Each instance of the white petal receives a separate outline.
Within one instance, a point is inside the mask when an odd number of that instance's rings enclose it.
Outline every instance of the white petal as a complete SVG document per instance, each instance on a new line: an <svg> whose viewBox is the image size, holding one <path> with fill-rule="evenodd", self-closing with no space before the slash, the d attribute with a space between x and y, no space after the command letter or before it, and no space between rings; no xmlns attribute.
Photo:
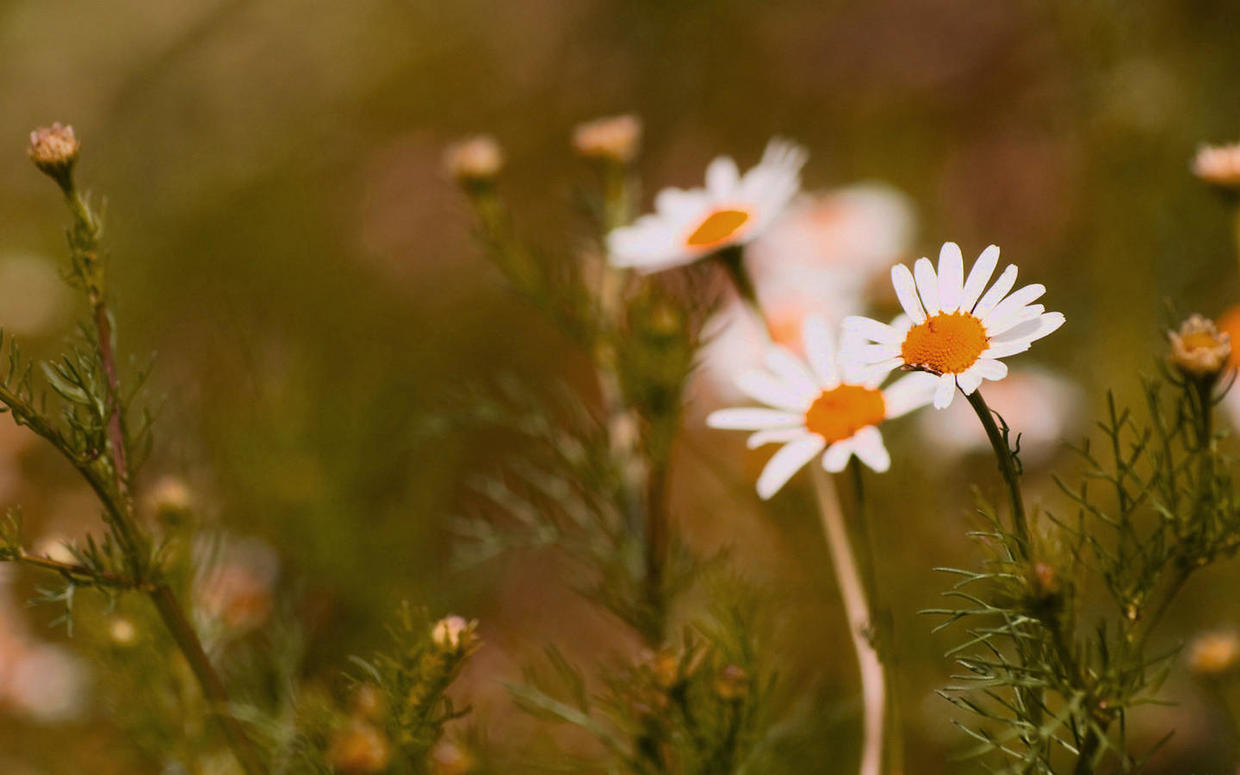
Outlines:
<svg viewBox="0 0 1240 775"><path fill-rule="evenodd" d="M1008 372L1008 368L1006 364L992 358L984 357L978 360L970 369L983 378L992 381L997 381L1005 378Z"/></svg>
<svg viewBox="0 0 1240 775"><path fill-rule="evenodd" d="M1045 286L1035 283L1021 288L1010 295L988 312L983 315L977 315L985 324L992 320L1000 320L1034 301L1045 293Z"/></svg>
<svg viewBox="0 0 1240 775"><path fill-rule="evenodd" d="M714 411L707 417L706 422L709 427L722 429L745 430L759 430L791 427L801 425L804 419L803 415L773 409L757 408L732 408Z"/></svg>
<svg viewBox="0 0 1240 775"><path fill-rule="evenodd" d="M973 313L974 317L982 318L1001 301L1014 285L1017 277L1018 271L1016 265L1008 265L995 283L982 297L974 307Z"/></svg>
<svg viewBox="0 0 1240 775"><path fill-rule="evenodd" d="M819 390L817 382L806 364L799 358L784 347L776 345L768 348L765 359L767 366L793 390L799 394L815 396Z"/></svg>
<svg viewBox="0 0 1240 775"><path fill-rule="evenodd" d="M881 382L891 371L904 365L902 358L896 357L875 364L852 363L844 363L844 380L855 383L869 383L876 380Z"/></svg>
<svg viewBox="0 0 1240 775"><path fill-rule="evenodd" d="M918 298L916 284L913 276L909 269L903 264L893 266L891 272L893 286L901 306L907 315L916 323L924 322L927 316Z"/></svg>
<svg viewBox="0 0 1240 775"><path fill-rule="evenodd" d="M989 339L993 340L1001 337L1012 329L1019 326L1027 321L1034 320L1044 313L1045 309L1042 304L1034 304L1018 308L1013 312L1006 313L1001 317L994 312L989 315L985 327Z"/></svg>
<svg viewBox="0 0 1240 775"><path fill-rule="evenodd" d="M746 443L749 449L754 449L769 443L786 443L800 438L807 432L804 427L798 427L757 431L749 436Z"/></svg>
<svg viewBox="0 0 1240 775"><path fill-rule="evenodd" d="M742 392L754 399L770 406L794 412L804 412L816 396L818 391L809 394L801 393L780 380L767 373L757 370L745 372L736 378L735 383Z"/></svg>
<svg viewBox="0 0 1240 775"><path fill-rule="evenodd" d="M889 454L884 445L880 431L875 426L869 426L858 431L853 438L855 446L855 453L859 459L873 470L880 473L886 472L890 467L891 460Z"/></svg>
<svg viewBox="0 0 1240 775"><path fill-rule="evenodd" d="M943 409L949 406L952 402L956 389L956 382L955 375L951 374L943 374L938 379L933 399L933 404L936 409Z"/></svg>
<svg viewBox="0 0 1240 775"><path fill-rule="evenodd" d="M922 257L914 264L914 275L918 292L927 316L935 316L940 310L938 292L938 281L932 264L929 259Z"/></svg>
<svg viewBox="0 0 1240 775"><path fill-rule="evenodd" d="M837 354L833 335L825 319L818 315L808 315L803 324L803 344L808 362L821 387L828 390L839 385L839 371L837 363Z"/></svg>
<svg viewBox="0 0 1240 775"><path fill-rule="evenodd" d="M993 344L982 353L983 358L993 359L1006 357L1023 352L1029 349L1031 345L1030 341L1026 340L1011 341L998 343Z"/></svg>
<svg viewBox="0 0 1240 775"><path fill-rule="evenodd" d="M963 288L960 309L971 312L994 272L1000 253L999 247L995 245L990 245L982 252L973 266Z"/></svg>
<svg viewBox="0 0 1240 775"><path fill-rule="evenodd" d="M709 165L706 171L706 185L711 195L717 199L722 198L728 198L736 187L739 180L739 174L736 163L730 157L722 156L713 160Z"/></svg>
<svg viewBox="0 0 1240 775"><path fill-rule="evenodd" d="M1029 339L1041 328L1043 311L1042 305L1034 305L1028 309L1033 310L1033 314L1015 320L1003 330L996 328L988 327L989 338L992 343L999 343L1024 339Z"/></svg>
<svg viewBox="0 0 1240 775"><path fill-rule="evenodd" d="M976 370L976 363L974 366L957 375L957 383L961 391L966 395L971 395L981 384L983 377Z"/></svg>
<svg viewBox="0 0 1240 775"><path fill-rule="evenodd" d="M851 438L835 443L828 447L822 461L823 468L830 473L838 473L844 470L855 449L855 443Z"/></svg>
<svg viewBox="0 0 1240 775"><path fill-rule="evenodd" d="M882 392L886 409L886 420L898 417L928 404L932 401L938 381L937 376L924 372L915 372L903 376Z"/></svg>
<svg viewBox="0 0 1240 775"><path fill-rule="evenodd" d="M687 220L696 217L701 217L699 212L708 206L702 190L688 191L676 188L666 188L659 192L654 201L655 210L660 214L676 220Z"/></svg>
<svg viewBox="0 0 1240 775"><path fill-rule="evenodd" d="M863 336L873 342L899 345L903 340L906 332L898 330L894 327L866 317L858 316L848 316L842 324L847 331Z"/></svg>
<svg viewBox="0 0 1240 775"><path fill-rule="evenodd" d="M945 242L941 248L938 264L938 300L942 311L950 313L959 310L963 286L963 259L959 246L953 242Z"/></svg>
<svg viewBox="0 0 1240 775"><path fill-rule="evenodd" d="M820 435L807 433L804 437L789 443L776 452L769 461L760 475L757 484L757 492L762 499L768 499L773 495L798 471L826 446L826 441Z"/></svg>

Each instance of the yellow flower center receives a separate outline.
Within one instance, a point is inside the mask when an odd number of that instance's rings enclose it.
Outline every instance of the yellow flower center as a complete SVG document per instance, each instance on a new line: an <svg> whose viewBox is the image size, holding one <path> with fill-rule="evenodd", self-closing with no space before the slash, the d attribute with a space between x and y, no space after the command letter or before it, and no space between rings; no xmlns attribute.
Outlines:
<svg viewBox="0 0 1240 775"><path fill-rule="evenodd" d="M910 329L902 345L901 352L904 362L908 365L939 374L958 374L973 365L987 348L989 343L985 328L979 319L968 313L938 313Z"/></svg>
<svg viewBox="0 0 1240 775"><path fill-rule="evenodd" d="M714 246L727 241L735 236L740 229L750 220L750 213L741 210L731 209L722 209L711 212L689 236L686 241L688 247L699 248Z"/></svg>
<svg viewBox="0 0 1240 775"><path fill-rule="evenodd" d="M857 385L841 385L833 389L823 391L806 412L805 423L808 430L823 437L827 442L832 443L849 438L862 428L880 423L886 417L886 406L880 391Z"/></svg>

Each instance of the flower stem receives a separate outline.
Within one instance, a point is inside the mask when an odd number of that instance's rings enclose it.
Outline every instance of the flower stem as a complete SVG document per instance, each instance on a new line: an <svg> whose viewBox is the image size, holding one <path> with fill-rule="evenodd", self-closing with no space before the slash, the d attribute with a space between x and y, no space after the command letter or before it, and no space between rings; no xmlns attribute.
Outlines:
<svg viewBox="0 0 1240 775"><path fill-rule="evenodd" d="M993 414L981 394L979 389L966 396L982 424L996 456L999 469L1009 493L1012 523L1022 560L1029 560L1031 552L1031 540L1013 452L1008 446L1007 441L995 422Z"/></svg>
<svg viewBox="0 0 1240 775"><path fill-rule="evenodd" d="M724 269L739 297L755 318L764 333L773 343L776 339L768 319L762 309L752 280L743 264L743 249L739 246L730 246L717 252L713 257Z"/></svg>
<svg viewBox="0 0 1240 775"><path fill-rule="evenodd" d="M823 528L844 607L860 673L863 705L863 736L859 775L879 775L883 772L884 744L888 692L885 671L873 639L874 633L870 606L849 536L833 478L813 464L814 481Z"/></svg>

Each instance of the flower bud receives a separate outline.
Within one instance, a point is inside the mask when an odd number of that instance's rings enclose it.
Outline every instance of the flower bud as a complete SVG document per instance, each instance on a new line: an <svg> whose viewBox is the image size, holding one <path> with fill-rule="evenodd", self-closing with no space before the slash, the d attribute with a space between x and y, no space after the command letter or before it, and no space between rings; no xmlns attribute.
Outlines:
<svg viewBox="0 0 1240 775"><path fill-rule="evenodd" d="M603 118L581 124L574 129L572 143L574 150L582 157L626 164L632 161L639 150L642 132L642 125L640 119L630 114Z"/></svg>
<svg viewBox="0 0 1240 775"><path fill-rule="evenodd" d="M364 775L385 771L391 759L391 745L383 733L370 723L360 720L354 719L338 732L333 739L328 754L328 758L333 771L347 775Z"/></svg>
<svg viewBox="0 0 1240 775"><path fill-rule="evenodd" d="M717 695L723 700L732 701L744 698L748 692L750 678L748 672L738 665L728 664L715 676L714 688Z"/></svg>
<svg viewBox="0 0 1240 775"><path fill-rule="evenodd" d="M71 126L55 123L48 127L42 127L31 132L28 153L37 168L55 180L63 188L68 189L72 169L78 158L80 145Z"/></svg>
<svg viewBox="0 0 1240 775"><path fill-rule="evenodd" d="M496 140L488 135L479 135L463 139L448 146L443 155L444 166L448 174L460 184L476 184L492 181L501 170L504 162L503 152Z"/></svg>
<svg viewBox="0 0 1240 775"><path fill-rule="evenodd" d="M433 625L431 632L432 643L439 649L446 652L470 652L477 643L478 639L476 633L477 621L468 621L459 616L452 615L441 619Z"/></svg>
<svg viewBox="0 0 1240 775"><path fill-rule="evenodd" d="M1240 189L1240 143L1220 146L1200 146L1192 164L1192 170L1197 177L1206 182L1222 188Z"/></svg>
<svg viewBox="0 0 1240 775"><path fill-rule="evenodd" d="M108 626L108 633L113 643L119 646L129 646L135 642L137 635L137 629L133 623L129 618L119 615L112 618Z"/></svg>
<svg viewBox="0 0 1240 775"><path fill-rule="evenodd" d="M475 769L476 762L473 756L468 751L452 741L446 740L440 740L431 748L429 757L434 775L465 775Z"/></svg>
<svg viewBox="0 0 1240 775"><path fill-rule="evenodd" d="M1234 632L1215 632L1200 635L1189 644L1186 658L1190 671L1200 676L1216 676L1226 672L1235 666L1240 655L1240 640Z"/></svg>
<svg viewBox="0 0 1240 775"><path fill-rule="evenodd" d="M149 503L151 510L160 521L166 524L174 524L182 522L190 513L193 507L193 498L189 489L180 478L169 476L161 479L155 484L149 495Z"/></svg>
<svg viewBox="0 0 1240 775"><path fill-rule="evenodd" d="M1215 379L1228 364L1231 353L1230 336L1220 332L1212 321L1195 313L1181 325L1178 331L1168 332L1171 347L1168 362L1187 377L1194 379Z"/></svg>

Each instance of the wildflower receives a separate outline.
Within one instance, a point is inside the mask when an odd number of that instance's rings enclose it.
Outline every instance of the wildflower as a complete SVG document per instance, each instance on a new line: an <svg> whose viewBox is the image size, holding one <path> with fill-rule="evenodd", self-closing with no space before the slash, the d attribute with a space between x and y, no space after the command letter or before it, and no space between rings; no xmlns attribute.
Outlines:
<svg viewBox="0 0 1240 775"><path fill-rule="evenodd" d="M639 118L630 114L612 117L602 118L578 125L574 130L572 140L573 147L578 154L586 158L597 159L622 164L632 161L639 149L642 132L642 124Z"/></svg>
<svg viewBox="0 0 1240 775"><path fill-rule="evenodd" d="M1235 666L1240 655L1240 640L1234 632L1214 632L1201 634L1189 644L1187 655L1188 666L1193 673L1203 676L1216 676L1226 672Z"/></svg>
<svg viewBox="0 0 1240 775"><path fill-rule="evenodd" d="M468 621L459 616L452 615L441 619L433 625L431 632L431 638L434 645L442 651L463 652L471 651L477 641L476 629L477 621Z"/></svg>
<svg viewBox="0 0 1240 775"><path fill-rule="evenodd" d="M742 176L732 158L720 157L711 162L706 171L705 188L686 190L666 188L655 197L655 213L643 216L631 225L613 230L607 240L611 263L615 266L633 268L643 272L655 272L688 264L725 248L745 244L759 235L782 213L799 189L799 173L807 157L803 149L785 141L773 140L768 145L760 163Z"/></svg>
<svg viewBox="0 0 1240 775"><path fill-rule="evenodd" d="M193 499L189 489L181 479L173 476L166 476L157 481L149 494L149 504L152 512L164 522L177 522L188 516L193 507Z"/></svg>
<svg viewBox="0 0 1240 775"><path fill-rule="evenodd" d="M228 541L217 549L218 555L203 559L213 559L216 563L204 572L194 589L196 605L209 622L222 625L229 631L236 633L252 630L267 621L274 608L274 589L279 575L280 565L278 556L272 548L257 539Z"/></svg>
<svg viewBox="0 0 1240 775"><path fill-rule="evenodd" d="M488 135L476 135L449 145L444 154L444 166L450 177L463 184L475 184L492 180L499 174L504 162L503 152L495 139Z"/></svg>
<svg viewBox="0 0 1240 775"><path fill-rule="evenodd" d="M48 127L42 127L31 132L28 153L37 168L55 180L63 187L67 189L72 169L78 159L80 145L71 126L61 124L57 122Z"/></svg>
<svg viewBox="0 0 1240 775"><path fill-rule="evenodd" d="M877 425L929 403L935 382L923 374L908 375L884 390L878 389L885 375L864 379L859 370L841 362L830 328L821 317L807 317L803 328L806 356L805 362L778 344L769 349L765 360L770 372L752 371L741 374L737 386L753 398L773 408L737 408L715 411L706 420L711 427L755 431L747 441L751 448L774 442L785 444L766 465L757 482L758 496L769 499L799 470L821 452L824 470L840 472L853 454L872 469L880 472L888 470L891 462Z"/></svg>
<svg viewBox="0 0 1240 775"><path fill-rule="evenodd" d="M1203 145L1199 148L1192 164L1193 173L1203 181L1225 188L1240 188L1240 143L1218 146Z"/></svg>
<svg viewBox="0 0 1240 775"><path fill-rule="evenodd" d="M1009 264L992 286L986 290L997 264L1000 249L992 244L982 252L965 281L961 251L955 243L947 242L941 248L937 275L929 258L918 259L912 273L902 263L892 268L893 287L905 312L890 325L859 316L844 320L845 331L857 335L846 357L881 375L898 366L923 371L939 376L933 404L940 409L950 405L957 387L967 395L976 391L983 379L999 380L1007 376L1007 366L998 359L1028 350L1032 342L1053 332L1065 322L1062 313L1045 311L1043 305L1032 303L1046 291L1041 284L1030 284L1010 293L1016 281L1017 267Z"/></svg>
<svg viewBox="0 0 1240 775"><path fill-rule="evenodd" d="M359 775L381 772L387 769L392 753L390 743L380 730L368 722L358 719L353 719L342 729L336 735L332 741L328 754L329 761L334 771L350 775Z"/></svg>
<svg viewBox="0 0 1240 775"><path fill-rule="evenodd" d="M1230 334L1219 331L1214 322L1198 314L1194 314L1182 323L1178 331L1168 331L1171 348L1168 358L1169 363L1188 378L1212 381L1227 367L1231 358Z"/></svg>

